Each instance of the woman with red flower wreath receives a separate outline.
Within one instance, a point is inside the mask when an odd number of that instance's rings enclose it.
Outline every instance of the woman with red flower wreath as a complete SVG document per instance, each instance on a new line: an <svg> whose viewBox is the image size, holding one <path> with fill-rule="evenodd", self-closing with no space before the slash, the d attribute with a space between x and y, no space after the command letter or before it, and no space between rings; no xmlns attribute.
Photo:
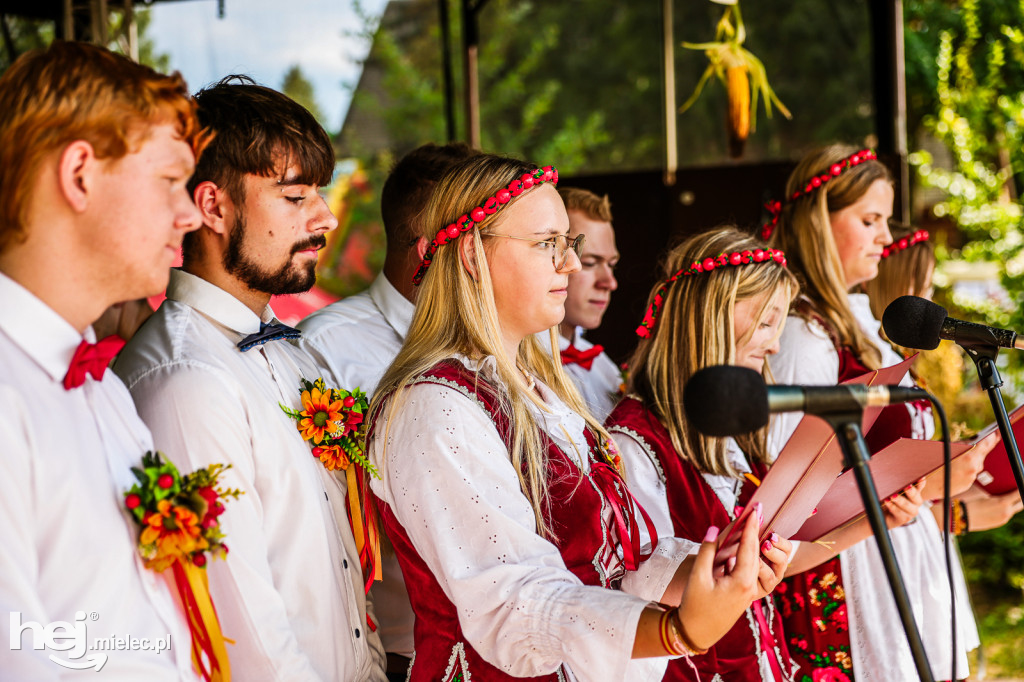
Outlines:
<svg viewBox="0 0 1024 682"><path fill-rule="evenodd" d="M440 180L426 211L425 224L439 227L416 278L422 285L405 345L380 382L371 407L367 454L382 476L369 482L405 577L415 614L415 654L409 680L656 680L663 674L667 656L698 655L728 630L754 599L770 591L781 576L785 555L776 551L771 567L758 560L754 515L744 525L735 569L728 577L713 574L718 529L709 529L695 559L687 558L698 544L666 537L651 548L639 532L648 520L625 487L606 431L590 414L556 358L543 350L533 335L547 328L552 335L563 316L568 274L579 269L578 242L569 241L566 210L554 187L558 172L487 154L459 163Z"/></svg>
<svg viewBox="0 0 1024 682"><path fill-rule="evenodd" d="M650 513L660 535L699 538L710 525L725 525L739 517L769 467L767 429L735 438L718 438L701 435L690 426L682 410L684 386L701 367L728 364L749 368L772 380L765 360L778 350L778 340L790 305L800 288L787 267L786 254L733 227L721 227L688 239L669 253L665 265L668 279L653 289L643 324L637 331L642 338L629 363L631 370L626 396L605 422L621 452L631 490ZM754 602L733 628L692 667L671 662L665 680L713 679L728 682L786 682L795 679L781 620L771 597ZM775 534L763 544L762 551L782 548L793 556L786 573L803 570L829 559L834 551L817 544L792 545ZM826 539L832 548L841 549L870 535L866 521L835 532ZM917 507L904 500L890 518L892 524L904 522L916 515ZM830 617L841 620L843 613L835 610Z"/></svg>
<svg viewBox="0 0 1024 682"><path fill-rule="evenodd" d="M895 354L885 356L879 323L872 314L867 296L850 290L877 277L880 259L893 240L887 223L893 212L893 177L872 151L836 145L814 151L802 160L787 181L786 201L776 206L773 222L764 228L773 245L785 250L792 267L804 284L803 294L792 308L777 355L771 358L771 369L780 384L831 385L900 360ZM787 579L787 592L780 599L791 653L801 666L801 680L816 680L817 670L839 667L850 680L914 679L918 676L873 539L855 545L815 570ZM891 531L891 537L934 677L948 679L953 660L950 650L950 596L942 553L941 533L931 513L917 515L916 521ZM866 440L873 453L901 437L928 438L934 428L927 410L916 404L885 407ZM956 459L952 466L954 494L969 487L978 471L975 462L995 444L994 438L979 448L974 457ZM942 498L942 469L903 494L928 500ZM780 450L802 415L781 415L772 426L772 450ZM961 637L956 666L964 676L969 671ZM801 605L795 601L798 594L806 599Z"/></svg>

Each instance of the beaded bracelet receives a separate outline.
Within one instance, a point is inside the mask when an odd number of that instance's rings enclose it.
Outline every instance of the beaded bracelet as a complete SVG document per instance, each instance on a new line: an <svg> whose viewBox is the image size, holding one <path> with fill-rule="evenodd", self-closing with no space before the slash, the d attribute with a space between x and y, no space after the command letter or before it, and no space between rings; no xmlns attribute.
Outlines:
<svg viewBox="0 0 1024 682"><path fill-rule="evenodd" d="M958 536L965 534L969 529L967 509L966 504L961 500L953 500L952 505L952 514L950 532Z"/></svg>

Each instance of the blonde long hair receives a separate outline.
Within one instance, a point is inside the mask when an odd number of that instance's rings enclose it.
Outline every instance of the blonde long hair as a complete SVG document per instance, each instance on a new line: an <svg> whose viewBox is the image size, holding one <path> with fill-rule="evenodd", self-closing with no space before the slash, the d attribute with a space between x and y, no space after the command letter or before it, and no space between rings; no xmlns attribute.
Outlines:
<svg viewBox="0 0 1024 682"><path fill-rule="evenodd" d="M831 327L841 345L849 346L865 366L876 370L881 364L880 350L861 329L852 312L847 295L848 289L831 227L830 215L855 203L865 195L874 182L882 180L892 185L893 179L887 167L877 160L869 160L847 169L827 182L822 188L809 194L801 194L796 200L784 202L778 222L771 239L771 244L784 250L791 268L801 281L804 296L810 301L814 309ZM856 152L855 148L844 145L831 145L806 155L789 177L785 192L786 198L802 191L812 178L828 172L831 167Z"/></svg>
<svg viewBox="0 0 1024 682"><path fill-rule="evenodd" d="M712 271L684 277L670 284L666 290L655 327L650 336L641 340L630 361L629 391L639 396L665 427L679 456L690 461L702 472L738 477L738 473L727 459L725 439L702 435L690 426L683 412L683 388L693 374L703 367L735 363L735 346L746 341L756 328L756 323L740 340L735 337L734 311L737 302L766 294L765 303L757 313L758 322L765 316L769 302L779 290L786 290L787 306L799 292L797 280L783 265L767 263L717 267ZM666 278L696 262L725 253L766 248L764 242L730 225L689 238L669 253L665 264ZM752 460L768 463L766 442L767 428L736 438L737 443ZM648 304L652 303L661 283L648 296ZM766 362L763 372L767 382L772 379Z"/></svg>
<svg viewBox="0 0 1024 682"><path fill-rule="evenodd" d="M562 369L559 356L545 349L532 334L521 341L515 363L507 358L502 340L499 313L495 305L490 270L502 267L501 261L489 262L483 237L504 222L505 211L500 211L438 249L420 285L415 311L403 346L381 380L372 401L370 413L375 414L385 401L391 401L388 423L398 413L407 385L440 362L457 354L476 359L494 356L499 382L495 388L501 411L508 417L511 428L510 458L519 478L521 489L532 505L539 534L554 539L553 530L545 519L547 504L547 454L541 438L540 429L527 404L531 402L543 409L547 408L528 385L520 368L546 384L568 407L582 416L600 443L609 441L608 434L587 408L578 390ZM536 166L496 155L482 154L457 163L439 182L424 212L425 239L432 240L439 228L448 225ZM468 271L460 256L465 240L470 240L477 276ZM557 349L556 329L551 328L551 348ZM372 438L387 438L377 424ZM512 201L520 201L535 189L528 190Z"/></svg>

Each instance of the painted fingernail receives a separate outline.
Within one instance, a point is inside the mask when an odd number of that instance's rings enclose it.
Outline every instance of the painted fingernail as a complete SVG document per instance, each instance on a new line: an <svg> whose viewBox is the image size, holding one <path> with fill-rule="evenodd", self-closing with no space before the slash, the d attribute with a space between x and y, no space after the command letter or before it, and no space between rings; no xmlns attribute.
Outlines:
<svg viewBox="0 0 1024 682"><path fill-rule="evenodd" d="M733 512L734 518L738 518L743 512L745 508L744 506L738 505L736 507L735 505Z"/></svg>
<svg viewBox="0 0 1024 682"><path fill-rule="evenodd" d="M719 528L716 526L710 526L707 531L703 542L715 542L719 534Z"/></svg>
<svg viewBox="0 0 1024 682"><path fill-rule="evenodd" d="M762 503L758 502L754 506L754 511L757 517L758 521L759 528L763 523Z"/></svg>
<svg viewBox="0 0 1024 682"><path fill-rule="evenodd" d="M769 540L765 540L761 546L761 552L766 553L770 551L773 547L773 543Z"/></svg>
<svg viewBox="0 0 1024 682"><path fill-rule="evenodd" d="M737 562L737 557L730 557L726 563L726 572L731 573L735 567Z"/></svg>
<svg viewBox="0 0 1024 682"><path fill-rule="evenodd" d="M773 545L779 541L780 537L776 532L772 532L769 537L769 539L772 543Z"/></svg>
<svg viewBox="0 0 1024 682"><path fill-rule="evenodd" d="M817 508L812 509L812 510L810 515L812 516L818 513L818 512Z"/></svg>

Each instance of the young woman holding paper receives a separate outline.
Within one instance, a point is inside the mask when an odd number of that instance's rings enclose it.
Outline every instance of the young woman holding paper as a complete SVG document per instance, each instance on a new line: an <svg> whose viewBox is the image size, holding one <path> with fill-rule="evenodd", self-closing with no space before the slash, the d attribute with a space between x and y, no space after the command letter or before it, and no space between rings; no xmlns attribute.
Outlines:
<svg viewBox="0 0 1024 682"><path fill-rule="evenodd" d="M775 203L773 220L762 232L772 245L785 250L791 267L804 284L802 295L795 303L780 341L780 352L769 361L775 378L783 384L830 385L900 360L882 355L888 347L879 337L880 324L871 313L866 295L849 293L851 289L876 277L883 251L893 241L887 224L894 206L893 177L872 151L836 145L813 152L803 159L788 179L784 201ZM843 552L829 565L786 580L782 602L790 652L808 677L834 670L845 676L832 679L885 680L916 678L916 672L874 540L867 540ZM917 521L890 533L934 675L946 680L951 668L950 600L940 533L932 514L920 514ZM929 415L920 405L894 405L883 410L866 440L874 452L901 437L928 438L934 429ZM800 415L784 415L774 423L770 437L772 451L778 452L795 428ZM978 472L975 459L962 456L954 465L954 476L964 489ZM926 482L925 499L941 497L941 471ZM965 632L958 635L957 668L967 675Z"/></svg>
<svg viewBox="0 0 1024 682"><path fill-rule="evenodd" d="M721 228L691 238L670 252L665 265L667 279L652 290L643 324L636 332L642 337L629 365L628 395L614 410L605 424L620 450L631 490L650 515L660 535L699 539L711 525L724 526L739 516L769 466L766 430L734 438L713 438L696 433L682 413L682 390L692 375L704 366L733 364L759 371L770 381L765 359L778 350L779 333L798 290L797 280L786 268L786 255L736 228ZM670 664L665 680L715 679L730 682L792 681L792 668L780 619L771 598L752 603L745 615L705 656L693 660L693 667L677 660ZM871 531L861 522L825 538L831 545L804 543L797 547L773 534L762 549L785 547L792 555L790 570L804 570L832 557L830 546L841 548L865 538ZM918 510L910 498L887 504L891 524L907 522Z"/></svg>
<svg viewBox="0 0 1024 682"><path fill-rule="evenodd" d="M932 279L936 263L934 247L928 231L902 226L890 225L893 241L883 252L877 277L864 283L861 288L868 296L872 313L879 320L888 305L900 296L911 295L931 300L933 293ZM1024 503L1016 490L1000 495L990 495L977 484L956 497L951 531L958 535L971 531L986 530L1002 526L1024 508ZM938 522L942 523L942 505L932 505L932 512ZM955 345L949 343L944 349L961 357ZM946 362L949 355L941 355L931 362ZM893 346L896 353L904 353L905 349ZM960 471L962 479L971 473ZM955 569L963 580L958 564ZM942 352L941 348L933 353Z"/></svg>
<svg viewBox="0 0 1024 682"><path fill-rule="evenodd" d="M431 242L415 279L422 284L406 342L380 382L371 407L367 454L382 476L371 481L383 522L401 565L416 616L415 657L408 675L413 682L444 680L657 680L671 654L695 658L725 634L753 600L772 590L784 571L785 553L775 549L758 558L757 521L751 516L743 528L734 571L725 576L712 570L718 529L708 529L695 559L688 558L698 543L662 537L654 549L642 543L638 527L647 525L616 469L618 457L604 428L594 420L556 358L543 350L533 335L545 329L554 331L563 316L568 274L578 270L580 241L568 239L568 215L554 187L558 172L485 153L456 165L439 181L424 215Z"/></svg>

